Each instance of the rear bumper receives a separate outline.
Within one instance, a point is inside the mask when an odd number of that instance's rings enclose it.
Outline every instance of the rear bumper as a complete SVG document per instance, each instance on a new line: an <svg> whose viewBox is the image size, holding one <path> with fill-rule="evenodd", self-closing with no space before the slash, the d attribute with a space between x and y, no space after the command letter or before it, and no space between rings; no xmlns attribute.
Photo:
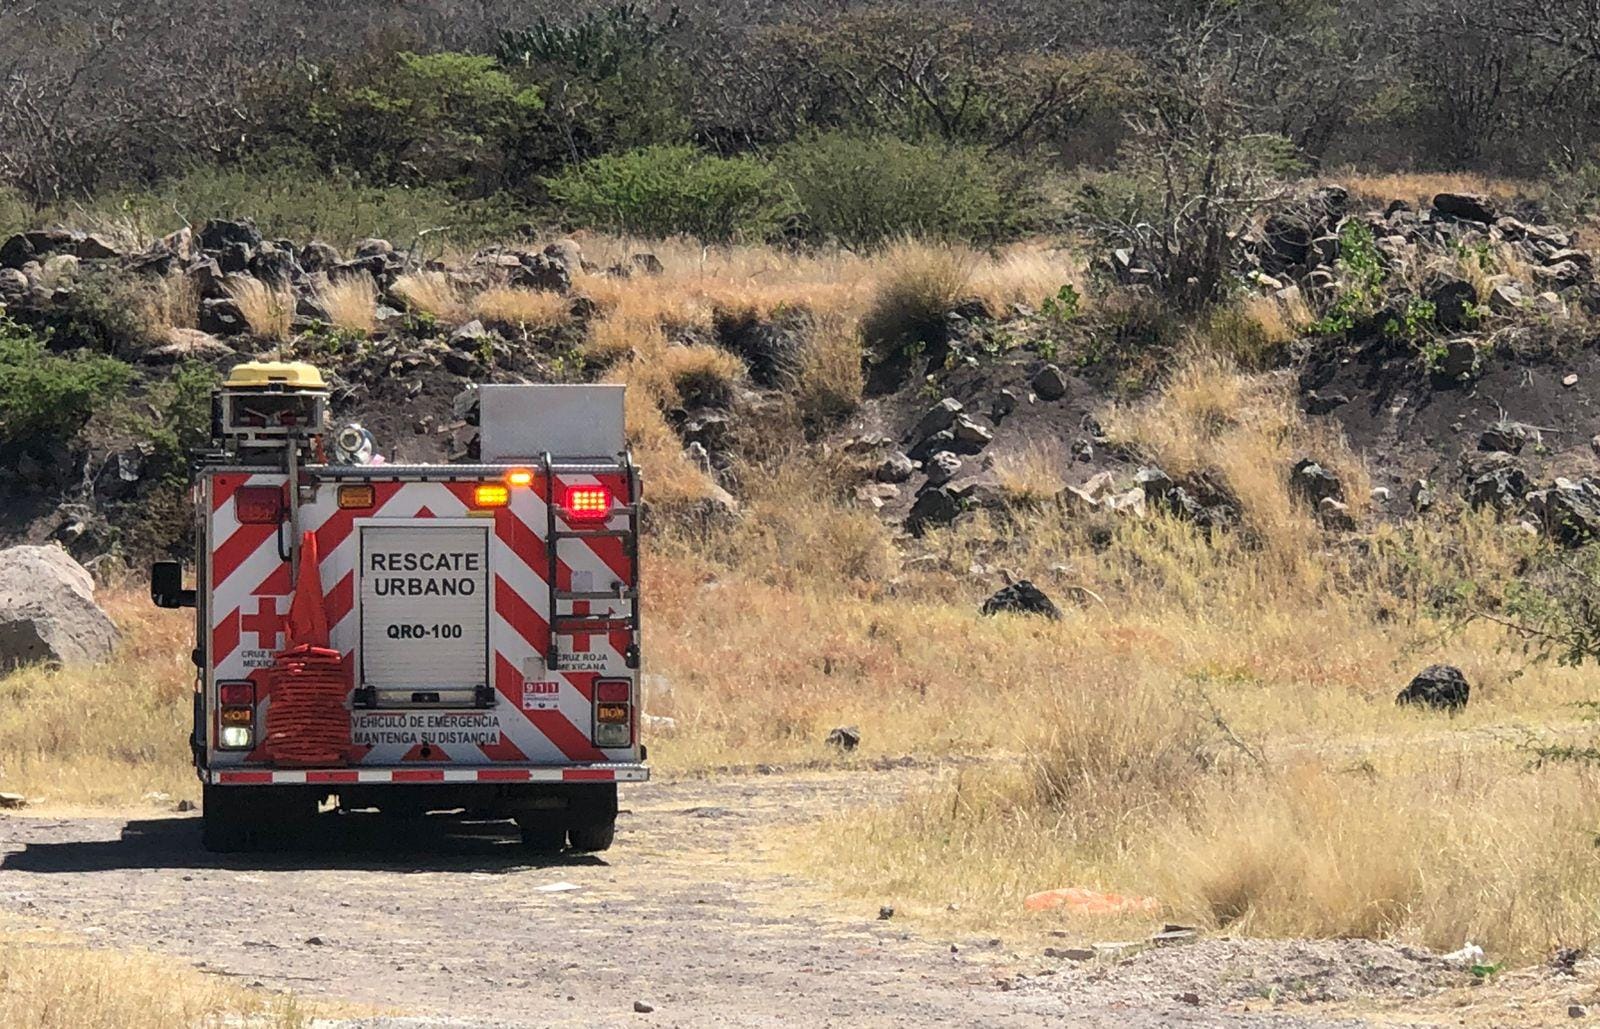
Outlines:
<svg viewBox="0 0 1600 1029"><path fill-rule="evenodd" d="M396 784L403 785L444 783L455 784L641 782L649 779L649 767L641 763L597 763L582 765L545 766L434 767L297 769L293 770L247 769L209 769L200 771L201 780L213 785L238 786L263 785L329 785L350 784L373 785Z"/></svg>

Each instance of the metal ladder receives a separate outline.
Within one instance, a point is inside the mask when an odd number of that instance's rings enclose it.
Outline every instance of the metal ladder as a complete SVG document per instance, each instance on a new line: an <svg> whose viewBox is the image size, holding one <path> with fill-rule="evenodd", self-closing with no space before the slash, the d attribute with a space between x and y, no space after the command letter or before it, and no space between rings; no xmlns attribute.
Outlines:
<svg viewBox="0 0 1600 1029"><path fill-rule="evenodd" d="M624 621L631 637L623 657L628 669L638 669L640 660L639 549L639 470L626 450L617 463L556 463L548 451L540 457L547 516L545 543L547 552L548 618L547 668L560 671L560 635L580 634L605 635ZM621 529L602 528L588 529L562 528L564 520L557 514L556 475L612 474L620 470L627 476L629 504L613 506L604 524L608 526L616 516L626 516L626 526ZM622 540L634 583L614 583L610 590L575 591L558 589L559 544L564 539L616 538ZM561 601L626 601L627 611L621 618L615 615L559 614Z"/></svg>

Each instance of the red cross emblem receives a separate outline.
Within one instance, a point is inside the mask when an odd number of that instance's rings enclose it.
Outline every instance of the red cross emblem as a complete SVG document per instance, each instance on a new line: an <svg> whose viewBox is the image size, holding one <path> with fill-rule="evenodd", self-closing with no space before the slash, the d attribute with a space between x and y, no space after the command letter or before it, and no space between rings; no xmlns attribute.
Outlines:
<svg viewBox="0 0 1600 1029"><path fill-rule="evenodd" d="M254 632L257 636L257 644L259 648L274 651L278 650L278 638L283 630L286 617L277 611L277 597L259 597L256 614L246 615L241 619L241 628L246 632Z"/></svg>
<svg viewBox="0 0 1600 1029"><path fill-rule="evenodd" d="M588 653L591 643L591 636L587 631L575 630L572 634L572 648L574 652ZM572 616L587 616L591 614L591 604L587 601L573 601Z"/></svg>

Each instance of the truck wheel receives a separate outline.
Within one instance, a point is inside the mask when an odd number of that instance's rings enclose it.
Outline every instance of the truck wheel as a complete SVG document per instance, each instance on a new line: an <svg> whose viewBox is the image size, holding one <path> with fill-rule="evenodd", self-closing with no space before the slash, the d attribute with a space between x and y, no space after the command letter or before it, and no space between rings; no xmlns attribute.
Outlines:
<svg viewBox="0 0 1600 1029"><path fill-rule="evenodd" d="M566 833L561 829L538 825L518 823L523 846L530 851L541 854L557 854L563 849Z"/></svg>
<svg viewBox="0 0 1600 1029"><path fill-rule="evenodd" d="M615 836L615 818L606 821L572 826L568 832L571 849L575 852L593 853L608 850L613 844Z"/></svg>
<svg viewBox="0 0 1600 1029"><path fill-rule="evenodd" d="M204 783L202 797L202 843L206 850L218 853L236 852L248 849L251 842L250 827L244 816L239 790L232 790Z"/></svg>

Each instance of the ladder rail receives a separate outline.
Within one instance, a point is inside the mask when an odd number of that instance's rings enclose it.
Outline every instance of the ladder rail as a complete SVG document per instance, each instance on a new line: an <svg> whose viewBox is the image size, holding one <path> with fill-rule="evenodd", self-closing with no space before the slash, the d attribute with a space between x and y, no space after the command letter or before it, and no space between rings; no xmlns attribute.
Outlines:
<svg viewBox="0 0 1600 1029"><path fill-rule="evenodd" d="M548 605L546 663L550 670L559 672L561 660L560 637L563 627L585 624L585 617L593 617L590 624L623 622L628 627L630 639L623 661L631 671L640 668L642 614L639 595L640 569L639 565L640 471L629 450L622 453L619 463L628 483L629 503L613 508L610 517L625 516L627 524L623 529L562 529L558 520L555 476L560 473L581 474L617 469L617 465L558 464L547 450L540 459L546 509L547 597ZM615 538L623 541L633 581L610 591L559 590L560 542L566 539L592 539ZM587 616L560 613L561 601L601 600L625 602L628 610L620 616Z"/></svg>

